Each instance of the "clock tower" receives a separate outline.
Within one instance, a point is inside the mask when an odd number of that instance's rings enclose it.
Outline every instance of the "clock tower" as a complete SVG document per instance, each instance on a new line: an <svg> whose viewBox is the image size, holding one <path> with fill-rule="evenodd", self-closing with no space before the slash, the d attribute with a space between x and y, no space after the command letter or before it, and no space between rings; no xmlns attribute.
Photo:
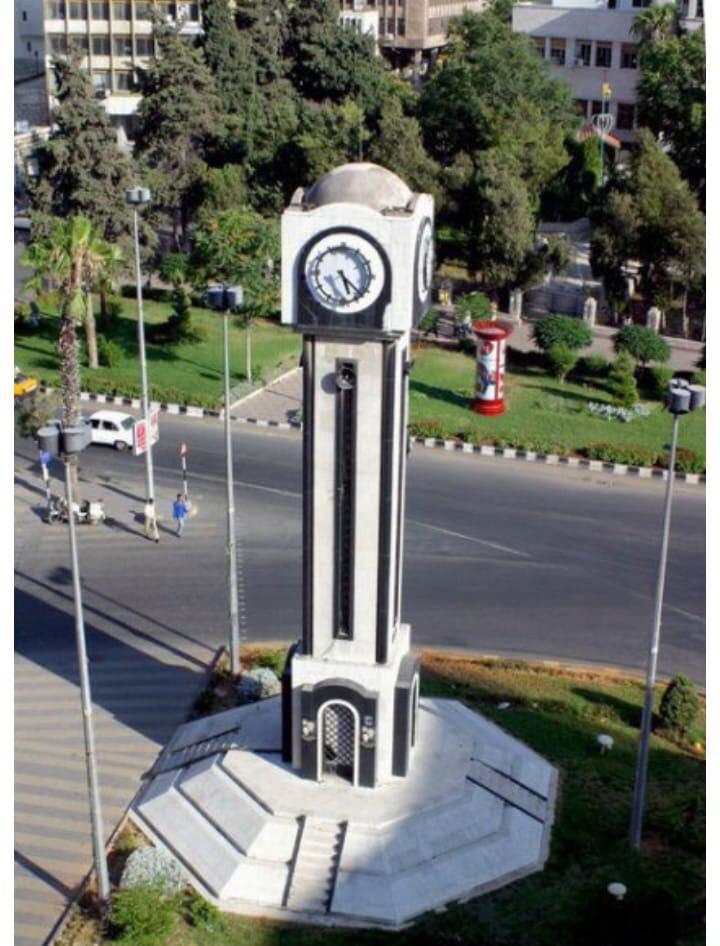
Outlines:
<svg viewBox="0 0 720 946"><path fill-rule="evenodd" d="M434 258L432 197L413 193L397 175L371 163L353 163L336 168L307 189L298 189L282 218L282 320L303 334L303 638L290 650L283 678L283 758L305 777L319 781L341 779L353 785L372 787L407 774L416 737L419 677L417 660L410 652L410 627L401 620L402 563L410 329L429 307Z"/></svg>

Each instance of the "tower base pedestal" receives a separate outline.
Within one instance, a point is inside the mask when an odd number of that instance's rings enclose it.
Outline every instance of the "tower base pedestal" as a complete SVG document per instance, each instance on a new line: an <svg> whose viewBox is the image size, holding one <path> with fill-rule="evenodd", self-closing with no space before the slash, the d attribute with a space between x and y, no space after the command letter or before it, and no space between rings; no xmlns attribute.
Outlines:
<svg viewBox="0 0 720 946"><path fill-rule="evenodd" d="M557 772L546 760L455 700L420 699L417 746L413 750L408 775L372 789L353 786L333 775L320 783L302 778L282 759L280 699L274 698L182 725L159 758L130 815L155 843L171 852L184 868L188 881L223 911L327 925L400 927L428 910L485 893L542 867L547 857L554 808Z"/></svg>

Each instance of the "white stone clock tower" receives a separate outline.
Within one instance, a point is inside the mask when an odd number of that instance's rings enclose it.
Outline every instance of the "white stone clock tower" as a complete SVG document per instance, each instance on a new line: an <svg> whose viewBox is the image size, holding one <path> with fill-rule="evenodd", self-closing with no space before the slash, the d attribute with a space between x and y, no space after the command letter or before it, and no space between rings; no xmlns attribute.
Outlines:
<svg viewBox="0 0 720 946"><path fill-rule="evenodd" d="M303 638L290 652L283 680L283 757L306 778L320 781L339 777L354 785L373 787L408 772L417 727L418 662L409 652L410 627L400 621L410 328L428 308L433 267L433 200L428 194L413 194L398 176L374 164L352 163L334 169L309 188L297 190L282 219L282 320L303 333L304 402L303 407Z"/></svg>

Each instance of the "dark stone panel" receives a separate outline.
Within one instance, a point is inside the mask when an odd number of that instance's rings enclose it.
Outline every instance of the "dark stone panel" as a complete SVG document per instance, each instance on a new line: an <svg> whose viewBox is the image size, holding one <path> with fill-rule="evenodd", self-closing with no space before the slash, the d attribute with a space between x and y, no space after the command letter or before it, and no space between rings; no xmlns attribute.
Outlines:
<svg viewBox="0 0 720 946"><path fill-rule="evenodd" d="M282 757L284 762L292 762L292 735L293 731L292 708L292 659L300 645L299 641L294 643L289 647L281 679L282 738Z"/></svg>
<svg viewBox="0 0 720 946"><path fill-rule="evenodd" d="M395 687L393 733L393 763L392 770L394 776L407 776L409 765L411 741L412 707L412 686L415 675L419 672L419 658L412 654L406 654L401 662Z"/></svg>
<svg viewBox="0 0 720 946"><path fill-rule="evenodd" d="M389 636L388 627L390 612L390 576L392 551L391 542L392 518L392 499L394 479L394 460L395 379L396 345L386 342L383 352L383 363L380 484L377 595L376 630L376 661L381 664L387 663Z"/></svg>

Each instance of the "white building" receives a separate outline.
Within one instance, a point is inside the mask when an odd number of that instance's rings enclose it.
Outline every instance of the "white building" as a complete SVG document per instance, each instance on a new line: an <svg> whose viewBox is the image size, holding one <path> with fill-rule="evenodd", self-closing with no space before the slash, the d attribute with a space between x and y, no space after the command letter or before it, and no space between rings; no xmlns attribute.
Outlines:
<svg viewBox="0 0 720 946"><path fill-rule="evenodd" d="M555 75L570 84L578 110L589 121L593 115L602 111L603 87L610 86L610 96L607 109L614 117L613 135L624 142L631 142L636 121L638 71L638 42L632 31L634 20L643 9L663 0L540 0L513 4L513 30L529 35L541 56L551 62ZM703 22L703 0L681 0L680 5L684 28L697 29Z"/></svg>
<svg viewBox="0 0 720 946"><path fill-rule="evenodd" d="M132 118L140 99L136 83L136 67L146 65L154 54L151 15L154 11L165 17L183 22L182 32L190 37L200 33L200 2L167 2L163 0L16 0L16 45L34 41L32 37L40 37L47 75L48 90L52 107L52 56L65 53L74 45L84 54L83 62L90 74L98 96L102 99L121 140L132 135Z"/></svg>

